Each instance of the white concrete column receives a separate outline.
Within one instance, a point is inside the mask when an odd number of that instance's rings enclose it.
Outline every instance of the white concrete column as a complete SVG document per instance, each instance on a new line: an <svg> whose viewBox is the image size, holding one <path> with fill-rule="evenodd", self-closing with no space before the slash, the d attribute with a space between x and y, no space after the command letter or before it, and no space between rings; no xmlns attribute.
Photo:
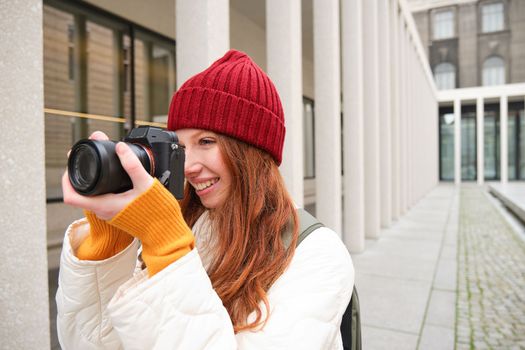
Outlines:
<svg viewBox="0 0 525 350"><path fill-rule="evenodd" d="M392 217L391 208L392 188L391 183L392 179L391 150L391 96L390 75L391 59L390 50L390 36L389 0L379 0L379 10L378 15L379 33L378 37L379 41L379 82L380 88L379 109L380 131L380 198L381 208L380 212L381 224L384 227L390 227Z"/></svg>
<svg viewBox="0 0 525 350"><path fill-rule="evenodd" d="M316 123L315 133L316 171L316 200L316 216L323 223L341 235L342 231L341 148L341 103L340 70L339 8L339 0L313 0L314 65L315 95L315 115L320 122Z"/></svg>
<svg viewBox="0 0 525 350"><path fill-rule="evenodd" d="M500 157L501 163L500 167L501 181L504 184L508 182L508 99L506 95L500 97Z"/></svg>
<svg viewBox="0 0 525 350"><path fill-rule="evenodd" d="M461 183L461 101L457 98L454 102L454 174L455 184L458 185Z"/></svg>
<svg viewBox="0 0 525 350"><path fill-rule="evenodd" d="M1 1L0 4L0 101L0 129L3 135L0 139L0 220L2 248L0 263L2 270L0 277L0 316L2 320L0 330L1 348L6 349L50 349L46 220L46 205L43 85L43 6L41 0Z"/></svg>
<svg viewBox="0 0 525 350"><path fill-rule="evenodd" d="M399 31L398 35L399 41L399 66L400 70L399 89L399 138L400 139L399 146L399 169L400 179L399 184L400 188L399 205L399 210L401 216L406 212L406 169L405 165L406 157L405 149L406 139L406 132L405 127L407 98L406 85L407 66L406 59L406 37L405 33L406 29L404 19L401 12L399 14Z"/></svg>
<svg viewBox="0 0 525 350"><path fill-rule="evenodd" d="M481 186L484 182L484 99L478 96L476 104L476 112L477 134L477 183Z"/></svg>
<svg viewBox="0 0 525 350"><path fill-rule="evenodd" d="M390 41L391 57L390 61L391 69L391 147L392 173L391 183L392 189L392 202L391 207L393 220L397 220L400 216L399 205L399 196L400 188L399 184L400 178L399 173L400 169L399 144L399 108L400 104L399 83L400 72L399 63L399 17L397 0L390 0L390 16L391 20L390 25Z"/></svg>
<svg viewBox="0 0 525 350"><path fill-rule="evenodd" d="M177 46L176 54L177 78L177 87L179 87L190 77L206 68L213 62L225 54L230 47L229 38L229 0L216 0L212 1L204 0L195 0L191 1L183 0L176 0L176 20Z"/></svg>
<svg viewBox="0 0 525 350"><path fill-rule="evenodd" d="M403 98L403 114L401 127L402 129L402 146L401 150L402 158L402 214L407 212L409 200L408 193L410 185L408 179L409 176L408 171L408 159L409 155L408 148L408 137L409 139L408 128L409 108L410 100L408 78L411 67L408 61L409 57L408 50L408 30L402 16L403 24L403 29L402 33L403 39L402 45L403 55L403 74L402 78Z"/></svg>
<svg viewBox="0 0 525 350"><path fill-rule="evenodd" d="M414 50L409 31L407 29L407 54L408 58L407 62L409 69L406 77L407 81L407 92L408 96L407 101L407 118L406 122L407 134L407 141L406 146L407 160L406 164L407 168L407 211L413 206L413 189L414 185L413 176L414 172L413 163L414 154L413 141L414 136L412 130L414 106L417 100L415 97L414 88L414 74L415 70L414 57Z"/></svg>
<svg viewBox="0 0 525 350"><path fill-rule="evenodd" d="M346 245L351 252L362 252L365 247L365 232L364 219L365 215L364 186L364 140L363 67L362 4L363 0L341 1L342 64L343 108L343 116L344 178L344 234L343 238Z"/></svg>
<svg viewBox="0 0 525 350"><path fill-rule="evenodd" d="M363 2L363 27L364 61L364 126L365 138L364 140L365 150L365 232L367 237L371 238L375 238L379 237L380 231L380 186L379 175L380 171L379 148L379 106L380 102L379 97L378 34L378 0L367 0Z"/></svg>
<svg viewBox="0 0 525 350"><path fill-rule="evenodd" d="M280 169L292 198L298 206L302 207L304 202L303 181L303 118L302 113L303 109L302 94L302 57L301 34L301 0L291 0L287 1L277 0L266 0L267 68L268 74L274 83L280 95L285 113L286 135L282 163Z"/></svg>

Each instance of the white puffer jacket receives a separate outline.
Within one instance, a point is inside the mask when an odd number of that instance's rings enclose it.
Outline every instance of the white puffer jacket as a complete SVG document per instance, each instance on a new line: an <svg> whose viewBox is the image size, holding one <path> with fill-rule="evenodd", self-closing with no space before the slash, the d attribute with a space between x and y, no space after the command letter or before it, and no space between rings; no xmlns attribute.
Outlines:
<svg viewBox="0 0 525 350"><path fill-rule="evenodd" d="M343 349L339 328L342 316L350 300L354 281L354 271L349 253L337 235L328 228L320 228L311 233L298 247L289 266L268 291L270 316L263 330L234 333L230 318L220 299L214 290L201 260L208 261L202 238L197 237L195 249L149 279L146 271L136 269L138 244L137 240L119 254L102 261L83 261L76 258L74 252L89 232L89 224L83 219L73 223L68 229L65 236L60 266L59 287L56 297L58 312L57 322L59 339L63 349L245 349Z"/></svg>

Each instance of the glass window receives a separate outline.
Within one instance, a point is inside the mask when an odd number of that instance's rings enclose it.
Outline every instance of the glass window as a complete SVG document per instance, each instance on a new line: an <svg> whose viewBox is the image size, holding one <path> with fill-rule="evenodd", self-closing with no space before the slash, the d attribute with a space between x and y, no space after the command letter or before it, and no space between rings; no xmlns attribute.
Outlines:
<svg viewBox="0 0 525 350"><path fill-rule="evenodd" d="M485 33L489 32L500 31L504 29L504 8L503 3L492 3L488 4L482 5L482 32Z"/></svg>
<svg viewBox="0 0 525 350"><path fill-rule="evenodd" d="M446 10L444 11L435 12L433 18L433 39L445 39L454 37L454 14L453 10Z"/></svg>
<svg viewBox="0 0 525 350"><path fill-rule="evenodd" d="M43 12L44 46L44 99L45 107L60 110L75 111L76 105L75 89L76 79L74 68L75 32L75 21L73 15L57 9L44 5ZM47 198L61 198L61 177L66 165L66 155L72 144L73 138L72 134L73 128L73 122L67 118L52 115L45 118L45 153Z"/></svg>
<svg viewBox="0 0 525 350"><path fill-rule="evenodd" d="M87 102L87 113L106 116L114 116L120 114L116 107L119 93L117 83L118 71L119 69L116 64L116 57L117 53L114 33L112 29L101 25L91 21L86 21L86 50ZM100 130L106 133L111 140L120 139L122 124L118 123L111 124L106 121L87 119L87 135L83 135L82 137L89 135L96 130Z"/></svg>
<svg viewBox="0 0 525 350"><path fill-rule="evenodd" d="M461 131L461 179L464 180L471 181L476 180L477 174L477 157L476 124L476 118L475 113L470 106L463 108L462 106Z"/></svg>
<svg viewBox="0 0 525 350"><path fill-rule="evenodd" d="M133 113L136 120L166 122L171 95L175 89L175 47L173 42L147 30L139 29L129 31L132 24L113 17L109 14L92 13L80 6L53 6L45 4L43 8L44 58L44 104L47 109L45 123L47 200L59 200L61 196L60 178L66 164L66 154L74 142L89 135L93 130L102 130L112 139L120 139L125 133L123 122L109 122L107 117L123 117L131 122ZM67 116L72 112L88 113L88 118ZM57 109L60 113L51 113L49 109Z"/></svg>
<svg viewBox="0 0 525 350"><path fill-rule="evenodd" d="M134 76L135 84L136 116L137 120L141 120L155 122L167 122L167 116L171 97L175 89L175 53L172 47L159 44L149 36L143 33L138 33L134 42L135 50L135 72Z"/></svg>
<svg viewBox="0 0 525 350"><path fill-rule="evenodd" d="M500 85L505 84L505 65L504 61L501 57L495 56L491 56L485 60L483 64L482 81L482 85L485 86L496 85Z"/></svg>
<svg viewBox="0 0 525 350"><path fill-rule="evenodd" d="M303 98L303 112L304 132L303 143L304 165L304 178L315 178L315 156L314 113L314 108L313 101L307 98Z"/></svg>
<svg viewBox="0 0 525 350"><path fill-rule="evenodd" d="M525 177L525 129L524 110L524 102L510 102L508 108L508 176L509 180L523 180Z"/></svg>
<svg viewBox="0 0 525 350"><path fill-rule="evenodd" d="M448 89L452 89L456 88L456 69L454 65L448 62L444 62L437 65L434 70L434 74L436 83L438 89L443 90Z"/></svg>
<svg viewBox="0 0 525 350"><path fill-rule="evenodd" d="M516 166L516 158L518 154L517 149L517 130L518 120L509 113L508 120L508 180L515 180L517 171Z"/></svg>
<svg viewBox="0 0 525 350"><path fill-rule="evenodd" d="M439 121L440 129L440 180L454 180L454 121L455 117L451 110L440 110L440 123Z"/></svg>
<svg viewBox="0 0 525 350"><path fill-rule="evenodd" d="M485 180L495 180L499 179L500 173L500 146L499 142L500 138L499 121L499 105L485 105L484 122L484 176Z"/></svg>
<svg viewBox="0 0 525 350"><path fill-rule="evenodd" d="M525 180L525 112L524 108L520 108L518 120L519 120L518 127L519 125L518 132L518 137L519 147L516 147L519 153L518 160L519 158L518 176L520 180Z"/></svg>

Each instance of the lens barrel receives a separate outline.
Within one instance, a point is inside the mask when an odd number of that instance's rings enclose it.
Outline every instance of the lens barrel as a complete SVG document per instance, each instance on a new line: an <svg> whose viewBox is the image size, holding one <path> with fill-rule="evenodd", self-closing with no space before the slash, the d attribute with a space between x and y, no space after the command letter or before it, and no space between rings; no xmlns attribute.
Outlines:
<svg viewBox="0 0 525 350"><path fill-rule="evenodd" d="M68 173L69 179L73 187L78 193L91 196L107 193L118 193L126 191L132 188L132 183L130 178L123 168L117 155L115 149L116 142L111 141L81 140L72 147L68 162ZM153 163L148 153L142 146L135 144L127 143L137 156L148 173L152 173L151 167Z"/></svg>

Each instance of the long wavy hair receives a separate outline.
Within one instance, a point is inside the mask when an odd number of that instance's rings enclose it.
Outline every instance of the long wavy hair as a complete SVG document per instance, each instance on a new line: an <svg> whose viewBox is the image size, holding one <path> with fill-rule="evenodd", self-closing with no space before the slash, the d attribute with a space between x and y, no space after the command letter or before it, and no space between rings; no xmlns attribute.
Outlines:
<svg viewBox="0 0 525 350"><path fill-rule="evenodd" d="M263 318L260 301L265 305L266 315L269 315L269 304L267 298L267 291L289 264L294 253L298 232L298 219L294 204L285 187L283 179L275 162L269 154L255 147L223 135L218 135L218 144L225 163L231 174L233 179L228 198L220 207L209 211L212 231L215 236L214 258L208 271L212 284L222 301L230 316L236 333L243 330L254 329L265 324L267 316ZM185 188L185 196L181 203L182 212L187 223L191 228L202 213L206 210L192 186L187 184ZM288 248L284 244L282 234L287 228L292 231L291 241ZM256 316L253 322L248 322L247 317L254 311Z"/></svg>

